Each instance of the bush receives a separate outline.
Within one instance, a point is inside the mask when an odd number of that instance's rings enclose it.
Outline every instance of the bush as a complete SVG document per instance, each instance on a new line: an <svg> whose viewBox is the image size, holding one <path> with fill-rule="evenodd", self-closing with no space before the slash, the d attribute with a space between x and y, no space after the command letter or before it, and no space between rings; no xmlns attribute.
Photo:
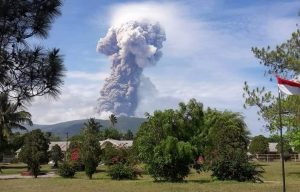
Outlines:
<svg viewBox="0 0 300 192"><path fill-rule="evenodd" d="M134 169L130 166L125 164L119 163L110 167L108 172L112 179L116 180L129 179L136 179L137 176Z"/></svg>
<svg viewBox="0 0 300 192"><path fill-rule="evenodd" d="M219 180L234 180L242 182L244 181L261 182L262 182L261 178L261 174L264 170L259 166L255 164L248 162L248 160L241 154L237 154L232 157L229 160L226 156L225 158L226 155L221 155L217 160L213 161L212 165L211 166L212 176L215 177Z"/></svg>
<svg viewBox="0 0 300 192"><path fill-rule="evenodd" d="M193 154L194 148L188 142L178 141L178 139L174 137L168 136L166 140L162 141L160 145L155 148L152 162L149 165L149 174L156 180L163 180L170 181L174 182L181 181L189 174L190 169L189 165L193 162Z"/></svg>
<svg viewBox="0 0 300 192"><path fill-rule="evenodd" d="M58 173L61 176L65 178L72 178L75 174L75 170L71 165L67 163L63 163L63 164L59 166Z"/></svg>

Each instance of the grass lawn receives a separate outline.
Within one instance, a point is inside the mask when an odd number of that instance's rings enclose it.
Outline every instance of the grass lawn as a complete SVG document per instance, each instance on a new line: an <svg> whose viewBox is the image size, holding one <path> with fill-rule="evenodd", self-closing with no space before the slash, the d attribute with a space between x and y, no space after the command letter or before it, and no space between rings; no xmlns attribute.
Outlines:
<svg viewBox="0 0 300 192"><path fill-rule="evenodd" d="M213 181L210 177L210 173L203 173L199 174L192 172L184 183L170 183L162 182L156 183L147 175L142 176L144 177L136 180L114 181L109 178L103 169L99 168L98 172L93 176L93 180L88 180L83 172L76 173L75 178L71 179L55 178L22 179L0 180L0 192L31 192L35 191L52 192L62 191L67 192L78 192L119 191L125 192L138 191L149 191L153 192L172 191L184 192L189 191L214 192L277 192L281 191L281 175L280 162L275 162L273 163L265 163L263 166L266 172L263 174L265 182L261 184L259 183L244 183L228 181ZM287 190L289 192L300 192L300 163L286 162ZM45 166L44 169L49 170L49 166ZM3 172L13 172L4 169Z"/></svg>

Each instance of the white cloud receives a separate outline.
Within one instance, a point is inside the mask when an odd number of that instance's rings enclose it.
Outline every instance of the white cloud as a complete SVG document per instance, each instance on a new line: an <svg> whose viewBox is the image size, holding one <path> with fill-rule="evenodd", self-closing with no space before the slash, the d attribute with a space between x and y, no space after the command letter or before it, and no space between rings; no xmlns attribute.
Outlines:
<svg viewBox="0 0 300 192"><path fill-rule="evenodd" d="M48 124L66 121L86 118L95 117L99 116L95 112L94 108L95 108L97 102L98 92L100 86L98 84L94 84L88 83L90 84L66 84L62 90L62 94L57 101L50 98L44 97L37 97L29 108L33 118L33 123L44 124Z"/></svg>

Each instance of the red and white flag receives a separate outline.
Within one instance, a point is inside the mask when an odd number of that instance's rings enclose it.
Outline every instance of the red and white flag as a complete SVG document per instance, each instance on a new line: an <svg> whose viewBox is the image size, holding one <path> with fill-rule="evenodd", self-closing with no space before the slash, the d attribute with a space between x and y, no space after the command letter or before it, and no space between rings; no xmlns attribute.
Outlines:
<svg viewBox="0 0 300 192"><path fill-rule="evenodd" d="M288 95L300 95L300 82L291 81L289 80L283 79L278 76L277 75L278 86L281 92L282 92Z"/></svg>

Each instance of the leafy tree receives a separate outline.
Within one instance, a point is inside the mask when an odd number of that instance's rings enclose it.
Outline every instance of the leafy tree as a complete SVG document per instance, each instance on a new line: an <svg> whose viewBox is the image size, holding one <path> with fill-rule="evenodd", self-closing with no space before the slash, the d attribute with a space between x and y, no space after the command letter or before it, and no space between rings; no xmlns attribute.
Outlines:
<svg viewBox="0 0 300 192"><path fill-rule="evenodd" d="M97 135L99 132L100 127L99 123L98 123L94 120L96 119L90 118L87 123L84 124L83 135L83 141L81 146L80 147L80 155L83 162L85 166L85 172L89 179L92 179L92 176L95 172L97 167L100 160L101 149Z"/></svg>
<svg viewBox="0 0 300 192"><path fill-rule="evenodd" d="M115 115L113 114L112 113L109 117L110 122L112 127L115 127L113 126L117 123L117 119Z"/></svg>
<svg viewBox="0 0 300 192"><path fill-rule="evenodd" d="M203 137L204 127L204 119L203 106L194 99L191 99L187 104L181 103L179 105L179 109L175 110L155 111L153 115L148 114L147 121L142 124L134 141L134 147L137 151L139 159L150 166L151 175L156 179L162 179L176 181L182 180L187 174L186 168L192 162L187 160L187 159L191 160L190 155L191 149L195 149L192 156L195 157L200 154L204 144L201 139ZM169 151L166 149L171 141L174 140L177 148L175 151ZM163 151L165 148L170 160L164 159L163 155L164 155ZM159 166L160 161L164 167L163 171L160 169L156 169L155 166ZM173 155L184 155L179 157L170 157ZM174 166L179 166L175 170ZM188 151L179 151L184 149Z"/></svg>
<svg viewBox="0 0 300 192"><path fill-rule="evenodd" d="M35 96L40 96L44 95L57 96L60 91L59 89L62 84L62 80L64 69L62 57L59 53L59 49L46 50L46 49L40 46L30 46L29 42L34 38L46 38L52 22L56 16L60 15L61 0L50 0L52 1L37 0L33 1L29 0L15 1L17 0L6 0L0 2L0 93L4 93L8 95L10 99L19 105Z"/></svg>
<svg viewBox="0 0 300 192"><path fill-rule="evenodd" d="M3 151L6 147L4 146L7 146L7 139L11 136L13 132L12 131L13 129L17 129L26 130L24 126L26 123L30 125L32 125L31 117L30 113L20 109L18 105L16 104L11 103L8 98L7 94L1 93L0 94L0 156L2 156Z"/></svg>
<svg viewBox="0 0 300 192"><path fill-rule="evenodd" d="M267 138L262 135L257 136L253 137L253 138L249 146L249 152L252 154L265 154L269 152L269 143Z"/></svg>
<svg viewBox="0 0 300 192"><path fill-rule="evenodd" d="M54 162L54 166L53 167L57 168L58 166L58 162L63 160L64 156L64 155L59 145L57 145L57 144L53 146L50 152L50 156L51 160L55 161Z"/></svg>
<svg viewBox="0 0 300 192"><path fill-rule="evenodd" d="M104 144L106 145L105 146L102 151L101 157L101 161L105 163L107 165L113 165L118 163L129 164L134 164L133 159L132 161L133 149L130 147L115 147L112 143L108 142Z"/></svg>
<svg viewBox="0 0 300 192"><path fill-rule="evenodd" d="M124 135L124 139L129 140L133 140L134 136L131 130L130 129L128 130L127 131Z"/></svg>
<svg viewBox="0 0 300 192"><path fill-rule="evenodd" d="M188 175L190 170L189 165L193 162L194 158L194 154L195 148L188 142L178 141L178 139L169 135L168 137L159 144L154 150L154 156L152 160L149 165L149 171L150 175L154 177L155 181L156 180L179 181L181 181Z"/></svg>
<svg viewBox="0 0 300 192"><path fill-rule="evenodd" d="M28 165L29 169L36 179L39 173L41 164L44 163L48 162L48 155L47 151L49 146L50 141L45 137L43 133L40 129L36 129L26 134L24 144L19 154L19 158L20 160Z"/></svg>
<svg viewBox="0 0 300 192"><path fill-rule="evenodd" d="M247 152L247 148L249 141L249 134L242 116L238 113L234 113L229 111L221 112L214 110L209 110L207 113L206 126L210 126L208 137L208 141L205 155L206 161L209 165L212 171L212 176L217 178L221 180L254 181L261 181L260 176L261 170L255 165L248 162Z"/></svg>
<svg viewBox="0 0 300 192"><path fill-rule="evenodd" d="M296 130L298 131L295 131L289 134L288 136L291 141L291 145L295 148L293 149L299 153L300 153L300 130Z"/></svg>
<svg viewBox="0 0 300 192"><path fill-rule="evenodd" d="M111 128L107 128L103 130L104 131L99 132L99 138L102 140L109 139L113 139L120 140L122 136L122 134L117 130L119 129Z"/></svg>
<svg viewBox="0 0 300 192"><path fill-rule="evenodd" d="M276 134L273 134L269 136L268 141L269 142L280 142L280 136Z"/></svg>
<svg viewBox="0 0 300 192"><path fill-rule="evenodd" d="M84 169L84 165L80 156L80 146L82 145L83 139L84 139L83 134L78 134L80 135L75 135L70 138L70 143L68 147L67 154L67 158L70 162L70 163L76 171L83 171Z"/></svg>
<svg viewBox="0 0 300 192"><path fill-rule="evenodd" d="M14 153L23 146L25 137L25 134L22 134L18 132L14 133L8 140L9 148L10 149L12 153Z"/></svg>

